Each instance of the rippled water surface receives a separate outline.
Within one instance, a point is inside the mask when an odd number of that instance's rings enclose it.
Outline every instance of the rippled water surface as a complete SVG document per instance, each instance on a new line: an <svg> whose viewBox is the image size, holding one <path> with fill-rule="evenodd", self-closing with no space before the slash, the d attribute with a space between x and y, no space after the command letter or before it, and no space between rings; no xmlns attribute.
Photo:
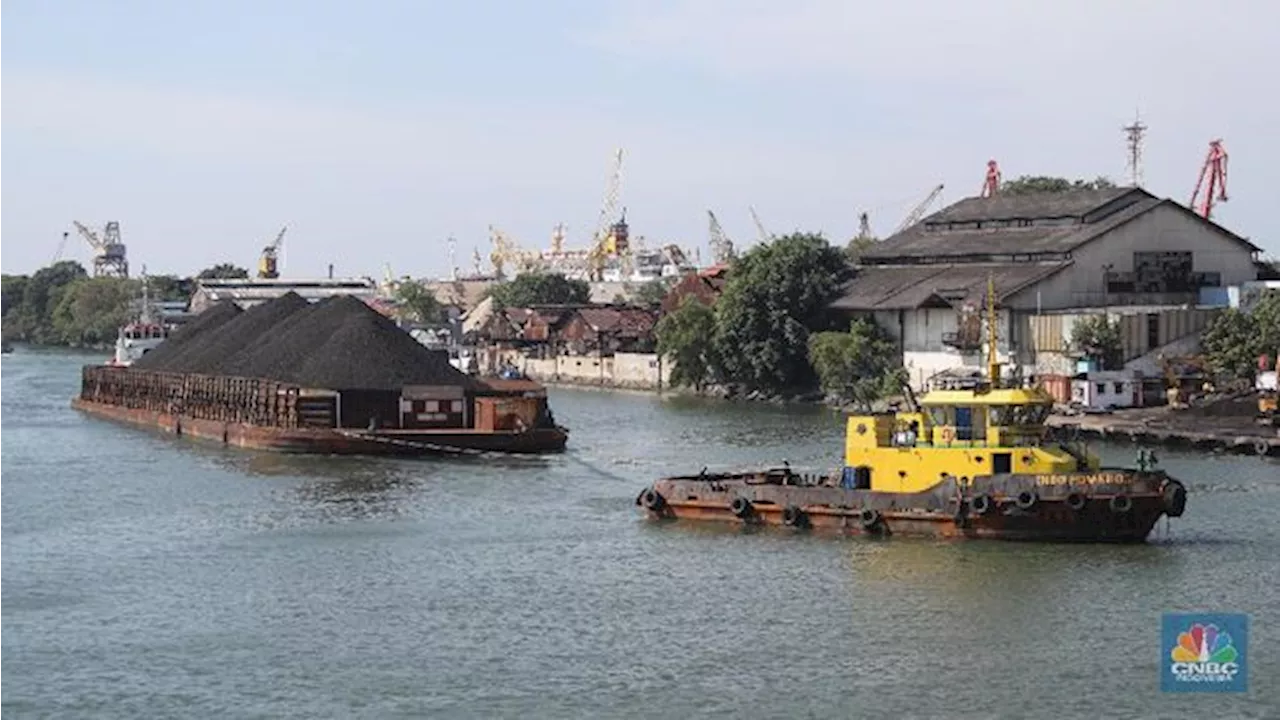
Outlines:
<svg viewBox="0 0 1280 720"><path fill-rule="evenodd" d="M1077 718L1280 717L1280 463L1253 458L1161 454L1162 463L1191 486L1188 516L1161 526L1147 545L1123 547L848 539L645 522L631 503L643 485L660 474L762 462L829 468L840 462L840 419L820 409L759 407L593 391L553 390L556 418L572 428L569 454L550 458L484 462L297 458L230 450L83 417L67 407L86 356L20 350L3 358L3 710L5 717L680 717ZM1251 614L1251 691L1247 696L1165 695L1157 690L1162 611L1243 611ZM1103 448L1111 461L1130 461L1132 447Z"/></svg>

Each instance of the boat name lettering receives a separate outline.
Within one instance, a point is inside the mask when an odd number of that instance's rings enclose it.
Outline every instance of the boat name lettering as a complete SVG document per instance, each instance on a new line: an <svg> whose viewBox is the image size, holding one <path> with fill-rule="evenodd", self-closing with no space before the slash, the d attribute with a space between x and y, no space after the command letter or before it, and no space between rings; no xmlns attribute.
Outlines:
<svg viewBox="0 0 1280 720"><path fill-rule="evenodd" d="M1126 484L1124 473L1104 472L1084 475L1076 474L1060 474L1038 475L1036 479L1037 484L1042 486L1059 485L1091 485L1114 484Z"/></svg>

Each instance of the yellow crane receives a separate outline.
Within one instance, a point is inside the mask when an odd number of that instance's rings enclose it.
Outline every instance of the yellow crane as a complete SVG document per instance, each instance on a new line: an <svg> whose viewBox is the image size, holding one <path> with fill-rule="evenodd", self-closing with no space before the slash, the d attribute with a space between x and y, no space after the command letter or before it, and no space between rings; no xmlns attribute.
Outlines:
<svg viewBox="0 0 1280 720"><path fill-rule="evenodd" d="M274 279L279 277L278 259L284 236L287 230L287 225L279 231L273 242L263 248L260 256L257 277L263 279Z"/></svg>

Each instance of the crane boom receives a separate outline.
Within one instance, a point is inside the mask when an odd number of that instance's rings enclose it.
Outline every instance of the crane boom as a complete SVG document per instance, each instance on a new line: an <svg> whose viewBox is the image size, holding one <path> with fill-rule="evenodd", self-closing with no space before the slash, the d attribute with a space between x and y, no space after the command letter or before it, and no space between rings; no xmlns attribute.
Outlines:
<svg viewBox="0 0 1280 720"><path fill-rule="evenodd" d="M723 230L713 211L708 210L709 226L709 243L713 258L713 262L717 264L727 264L734 258L735 253L733 244Z"/></svg>
<svg viewBox="0 0 1280 720"><path fill-rule="evenodd" d="M1215 139L1209 143L1209 150L1201 169L1189 206L1198 214L1209 220L1216 202L1224 202L1228 200L1226 187L1228 156L1221 139ZM1206 190L1201 202L1200 195L1202 187Z"/></svg>
<svg viewBox="0 0 1280 720"><path fill-rule="evenodd" d="M939 184L934 188L924 200L911 210L894 232L895 235L918 223L928 209L938 197L944 188L944 184Z"/></svg>
<svg viewBox="0 0 1280 720"><path fill-rule="evenodd" d="M752 206L749 206L749 213L757 230L760 242L764 243L769 241L770 235L767 231L758 215Z"/></svg>

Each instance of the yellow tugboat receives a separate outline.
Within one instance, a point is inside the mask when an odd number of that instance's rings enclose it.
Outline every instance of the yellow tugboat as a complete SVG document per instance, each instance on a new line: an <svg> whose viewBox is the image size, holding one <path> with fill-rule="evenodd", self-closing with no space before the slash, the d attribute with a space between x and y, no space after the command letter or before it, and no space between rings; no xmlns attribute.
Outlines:
<svg viewBox="0 0 1280 720"><path fill-rule="evenodd" d="M997 353L993 287L988 289L988 375L975 389L931 391L917 400L907 391L907 409L902 412L848 416L843 470L838 477L794 474L789 468L663 478L640 493L635 502L651 517L723 521L834 530L851 533L1021 540L1143 542L1161 515L1181 517L1186 505L1186 487L1155 466L1155 455L1141 450L1136 468L1107 468L1083 446L1048 441L1045 424L1054 400L1039 388L1001 387Z"/></svg>

